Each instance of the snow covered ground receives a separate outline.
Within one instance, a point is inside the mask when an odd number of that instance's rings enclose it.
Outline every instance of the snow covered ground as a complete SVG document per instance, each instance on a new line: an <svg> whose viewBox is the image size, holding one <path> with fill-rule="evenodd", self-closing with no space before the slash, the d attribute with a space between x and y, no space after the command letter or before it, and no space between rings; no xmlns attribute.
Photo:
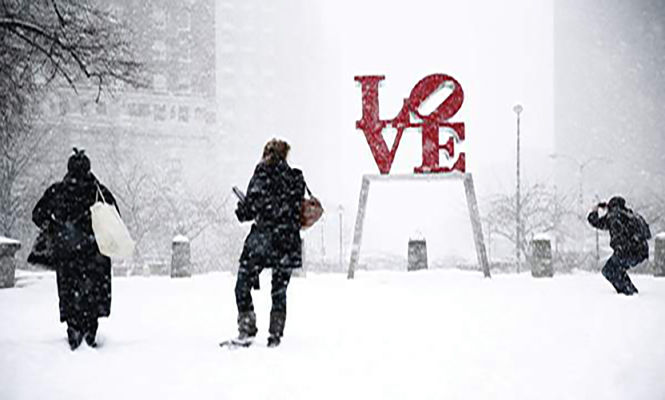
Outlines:
<svg viewBox="0 0 665 400"><path fill-rule="evenodd" d="M166 278L114 278L112 317L101 320L98 349L83 347L72 354L65 341L65 327L58 322L54 274L21 273L17 288L0 291L0 399L477 399L665 399L665 280L642 275L633 278L641 294L632 298L615 295L599 274L580 273L535 281L530 275L498 275L486 281L479 272L439 270L416 272L360 272L354 281L347 281L343 275L310 274L305 278L294 278L289 293L289 313L283 346L273 349L265 347L269 301L269 272L264 272L261 291L255 293L260 332L259 346L231 351L219 348L217 342L235 334L234 280L231 274L218 273L177 280Z"/></svg>

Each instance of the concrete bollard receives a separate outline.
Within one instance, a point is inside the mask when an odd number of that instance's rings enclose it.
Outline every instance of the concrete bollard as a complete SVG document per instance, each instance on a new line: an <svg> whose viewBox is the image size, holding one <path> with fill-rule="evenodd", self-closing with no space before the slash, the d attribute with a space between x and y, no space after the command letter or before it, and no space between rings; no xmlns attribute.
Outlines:
<svg viewBox="0 0 665 400"><path fill-rule="evenodd" d="M191 277L191 258L190 243L188 238L182 235L178 235L173 239L172 244L171 278L186 277Z"/></svg>
<svg viewBox="0 0 665 400"><path fill-rule="evenodd" d="M531 273L533 277L551 277L554 275L552 261L551 242L549 239L539 238L541 239L535 239L530 242L532 257Z"/></svg>
<svg viewBox="0 0 665 400"><path fill-rule="evenodd" d="M410 239L408 243L408 262L407 271L414 271L428 268L427 257L427 248L425 239Z"/></svg>
<svg viewBox="0 0 665 400"><path fill-rule="evenodd" d="M14 257L16 252L20 249L21 243L18 241L0 236L0 288L12 288L15 284L15 277L16 261Z"/></svg>
<svg viewBox="0 0 665 400"><path fill-rule="evenodd" d="M654 263L654 275L658 277L665 277L665 232L657 234L655 238Z"/></svg>

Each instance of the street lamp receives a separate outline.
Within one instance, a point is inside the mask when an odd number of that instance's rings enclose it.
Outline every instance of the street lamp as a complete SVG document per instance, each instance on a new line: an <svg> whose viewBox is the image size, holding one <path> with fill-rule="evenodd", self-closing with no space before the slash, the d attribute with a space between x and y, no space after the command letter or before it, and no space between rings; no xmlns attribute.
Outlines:
<svg viewBox="0 0 665 400"><path fill-rule="evenodd" d="M344 210L341 204L338 206L339 220L339 265L340 271L343 270L343 212Z"/></svg>
<svg viewBox="0 0 665 400"><path fill-rule="evenodd" d="M520 271L521 263L520 254L521 232L521 210L520 187L520 115L524 108L519 104L513 106L513 110L516 114L517 120L517 135L516 168L516 248L517 270L518 274Z"/></svg>

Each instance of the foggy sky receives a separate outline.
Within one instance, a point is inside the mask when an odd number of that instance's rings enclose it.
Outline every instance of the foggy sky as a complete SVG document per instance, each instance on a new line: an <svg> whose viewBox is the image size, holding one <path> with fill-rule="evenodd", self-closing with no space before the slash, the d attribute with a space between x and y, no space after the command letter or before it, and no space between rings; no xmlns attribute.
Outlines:
<svg viewBox="0 0 665 400"><path fill-rule="evenodd" d="M457 78L465 92L465 102L454 120L466 123L467 140L458 149L466 152L468 172L473 172L479 197L513 190L515 182L515 115L511 109L518 102L524 105L522 124L523 175L527 181L551 176L552 162L545 156L553 152L553 14L551 1L514 0L501 3L477 0L465 2L442 1L387 2L375 0L355 2L312 2L288 0L266 13L251 13L262 20L245 23L259 24L274 30L271 36L257 46L256 56L244 56L243 65L250 65L253 58L275 51L272 65L258 65L274 72L274 79L265 90L273 89L276 97L269 105L269 114L247 100L237 111L239 116L252 114L253 122L227 134L240 139L230 141L233 153L243 155L235 179L245 185L259 156L262 144L276 133L292 143L291 164L303 168L309 186L322 200L327 212L324 222L305 235L318 243L323 229L329 258L336 259L338 250L338 205L344 208L344 231L347 261L362 174L379 173L362 132L354 128L361 113L361 93L353 78L357 75L380 74L387 76L379 92L382 118L393 118L417 81L429 74L444 73ZM461 182L438 184L408 183L376 185L370 193L361 261L365 253L382 252L405 255L408 237L420 231L428 240L430 257L457 255L474 260L473 242ZM420 136L416 130L406 131L393 166L393 173L409 173L421 163Z"/></svg>
<svg viewBox="0 0 665 400"><path fill-rule="evenodd" d="M594 193L605 199L614 194L623 194L630 201L632 196L655 190L662 192L665 179L663 172L665 165L665 136L663 132L663 117L665 108L665 3L659 0L622 1L618 0L586 1L561 0L556 2L555 15L557 22L555 32L556 87L555 118L557 152L573 157L579 163L587 162L593 157L601 158L585 166L583 177L585 201L590 202ZM561 160L557 165L561 170L558 181L565 182L572 175L577 182L580 178L574 161Z"/></svg>

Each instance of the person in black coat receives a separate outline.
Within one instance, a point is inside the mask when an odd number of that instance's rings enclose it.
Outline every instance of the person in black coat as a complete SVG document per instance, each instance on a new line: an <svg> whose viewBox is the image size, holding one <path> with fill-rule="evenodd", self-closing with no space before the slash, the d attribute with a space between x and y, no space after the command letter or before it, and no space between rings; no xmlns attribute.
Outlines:
<svg viewBox="0 0 665 400"><path fill-rule="evenodd" d="M290 167L286 161L290 147L286 142L274 138L265 145L262 159L256 167L248 187L244 201L239 201L236 211L239 222L254 221L242 251L235 289L238 317L239 340L251 342L257 332L255 316L251 293L252 288L258 288L259 273L265 268L272 268L272 306L270 318L268 346L279 345L283 333L286 316L286 292L293 269L302 267L302 253L300 212L305 190L305 182L301 171Z"/></svg>
<svg viewBox="0 0 665 400"><path fill-rule="evenodd" d="M633 211L625 206L625 200L618 195L610 199L606 206L607 212L603 217L599 216L598 209L605 207L603 203L595 206L588 216L588 221L594 228L610 231L610 245L614 252L608 260L602 270L602 274L614 287L618 294L632 295L639 292L627 275L627 270L648 258L649 250L647 241L636 238L635 233Z"/></svg>
<svg viewBox="0 0 665 400"><path fill-rule="evenodd" d="M34 223L41 229L51 235L53 247L50 259L56 272L59 301L60 321L67 323L68 340L72 350L76 349L84 339L89 346L95 347L98 318L110 316L111 300L111 260L99 252L92 229L90 208L102 194L105 202L115 205L115 200L110 191L97 180L90 170L90 161L83 151L74 150L74 154L68 160L68 171L62 181L57 182L49 187L34 208L32 218Z"/></svg>

